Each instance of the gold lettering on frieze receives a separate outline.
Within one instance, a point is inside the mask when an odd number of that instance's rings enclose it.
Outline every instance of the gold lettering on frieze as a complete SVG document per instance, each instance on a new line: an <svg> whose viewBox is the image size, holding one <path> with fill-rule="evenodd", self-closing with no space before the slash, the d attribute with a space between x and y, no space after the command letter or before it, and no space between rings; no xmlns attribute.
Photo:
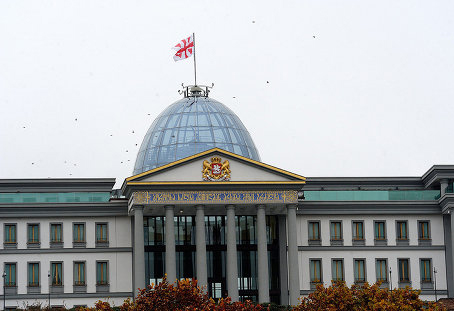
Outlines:
<svg viewBox="0 0 454 311"><path fill-rule="evenodd" d="M134 204L173 204L184 203L188 204L207 203L254 204L255 203L297 203L297 191L289 190L291 191L146 191L134 192Z"/></svg>

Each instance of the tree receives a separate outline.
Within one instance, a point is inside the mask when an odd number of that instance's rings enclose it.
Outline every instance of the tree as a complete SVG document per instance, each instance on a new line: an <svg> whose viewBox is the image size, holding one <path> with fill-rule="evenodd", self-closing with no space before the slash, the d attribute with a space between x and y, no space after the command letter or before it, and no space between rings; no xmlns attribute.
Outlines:
<svg viewBox="0 0 454 311"><path fill-rule="evenodd" d="M316 290L307 297L302 299L301 304L294 309L300 311L315 311L319 310L328 311L374 311L378 310L383 311L406 311L427 310L425 311L445 310L439 303L429 302L422 301L419 297L420 291L409 288L390 290L384 288L380 288L380 283L370 285L366 282L363 286L353 285L349 289L344 282L337 282L326 288L322 285L317 286Z"/></svg>

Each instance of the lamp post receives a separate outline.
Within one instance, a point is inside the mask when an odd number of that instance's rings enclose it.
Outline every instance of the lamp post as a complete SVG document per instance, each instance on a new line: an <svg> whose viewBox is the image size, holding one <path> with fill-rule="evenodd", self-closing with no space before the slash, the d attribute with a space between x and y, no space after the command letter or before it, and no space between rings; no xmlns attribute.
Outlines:
<svg viewBox="0 0 454 311"><path fill-rule="evenodd" d="M390 266L389 268L389 278L390 288L391 292L393 290L392 287L392 271Z"/></svg>
<svg viewBox="0 0 454 311"><path fill-rule="evenodd" d="M6 309L6 271L4 271L2 275L3 279L3 308L4 306L3 310L5 311Z"/></svg>
<svg viewBox="0 0 454 311"><path fill-rule="evenodd" d="M435 267L433 268L434 276L434 285L435 297L435 301L439 300L437 298L437 288L436 275L437 271Z"/></svg>
<svg viewBox="0 0 454 311"><path fill-rule="evenodd" d="M49 270L48 273L48 277L49 285L48 300L49 306L49 310L51 310L51 275Z"/></svg>

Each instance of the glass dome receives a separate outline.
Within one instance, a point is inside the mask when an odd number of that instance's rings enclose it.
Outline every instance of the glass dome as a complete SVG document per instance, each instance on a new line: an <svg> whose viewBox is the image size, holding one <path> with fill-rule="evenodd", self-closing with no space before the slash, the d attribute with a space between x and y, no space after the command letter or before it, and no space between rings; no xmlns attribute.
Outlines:
<svg viewBox="0 0 454 311"><path fill-rule="evenodd" d="M258 152L246 128L234 112L221 103L211 98L202 96L188 96L170 105L156 118L148 130L138 153L133 173L135 175L172 162L216 147L254 160L261 161Z"/></svg>

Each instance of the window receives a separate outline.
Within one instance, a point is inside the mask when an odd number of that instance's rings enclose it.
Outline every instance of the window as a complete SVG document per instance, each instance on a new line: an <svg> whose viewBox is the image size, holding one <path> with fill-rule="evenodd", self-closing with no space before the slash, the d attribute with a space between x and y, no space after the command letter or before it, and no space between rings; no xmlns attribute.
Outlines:
<svg viewBox="0 0 454 311"><path fill-rule="evenodd" d="M331 223L331 240L342 240L342 231L341 222L339 221L334 221L332 222Z"/></svg>
<svg viewBox="0 0 454 311"><path fill-rule="evenodd" d="M108 263L104 261L103 262L99 261L98 263L97 261L97 285L107 285L108 283Z"/></svg>
<svg viewBox="0 0 454 311"><path fill-rule="evenodd" d="M430 239L429 228L429 221L420 221L418 222L419 232L419 239L422 240L428 240Z"/></svg>
<svg viewBox="0 0 454 311"><path fill-rule="evenodd" d="M421 282L427 282L427 283L432 281L432 275L431 260L429 259L421 259L420 262L420 268Z"/></svg>
<svg viewBox="0 0 454 311"><path fill-rule="evenodd" d="M364 229L363 222L361 221L353 221L353 240L363 240L364 238Z"/></svg>
<svg viewBox="0 0 454 311"><path fill-rule="evenodd" d="M342 259L333 259L332 262L332 280L335 281L342 281L344 280L344 276L343 261Z"/></svg>
<svg viewBox="0 0 454 311"><path fill-rule="evenodd" d="M96 226L96 243L106 243L108 242L107 223L97 223Z"/></svg>
<svg viewBox="0 0 454 311"><path fill-rule="evenodd" d="M355 283L359 283L366 282L365 269L365 260L363 259L354 259L354 279Z"/></svg>
<svg viewBox="0 0 454 311"><path fill-rule="evenodd" d="M51 263L51 269L52 275L51 273L52 281L52 286L62 286L62 263L60 262L55 262Z"/></svg>
<svg viewBox="0 0 454 311"><path fill-rule="evenodd" d="M398 221L397 224L397 233L396 231L397 239L400 240L406 240L408 239L407 222L405 221Z"/></svg>
<svg viewBox="0 0 454 311"><path fill-rule="evenodd" d="M17 243L16 236L16 224L5 224L4 229L4 243L8 244L13 244Z"/></svg>
<svg viewBox="0 0 454 311"><path fill-rule="evenodd" d="M319 259L311 259L310 262L310 273L311 283L320 283L322 282L321 273L321 260Z"/></svg>
<svg viewBox="0 0 454 311"><path fill-rule="evenodd" d="M383 282L387 282L387 275L388 271L387 267L387 263L386 259L377 259L376 262L376 274L377 282L381 281Z"/></svg>
<svg viewBox="0 0 454 311"><path fill-rule="evenodd" d="M85 224L81 223L76 223L74 224L73 225L73 242L80 243L85 243Z"/></svg>
<svg viewBox="0 0 454 311"><path fill-rule="evenodd" d="M79 286L85 286L85 262L74 262L74 285Z"/></svg>
<svg viewBox="0 0 454 311"><path fill-rule="evenodd" d="M384 240L386 239L385 222L386 221L376 221L375 224L375 240Z"/></svg>
<svg viewBox="0 0 454 311"><path fill-rule="evenodd" d="M62 224L52 224L50 225L51 233L50 242L53 243L61 243L62 241Z"/></svg>
<svg viewBox="0 0 454 311"><path fill-rule="evenodd" d="M312 221L308 223L309 232L309 240L320 240L320 224L321 223Z"/></svg>
<svg viewBox="0 0 454 311"><path fill-rule="evenodd" d="M35 244L39 243L39 225L37 224L28 224L28 243L31 244Z"/></svg>
<svg viewBox="0 0 454 311"><path fill-rule="evenodd" d="M410 282L409 273L409 259L398 259L398 268L399 278L399 282Z"/></svg>
<svg viewBox="0 0 454 311"><path fill-rule="evenodd" d="M39 263L29 263L28 266L28 286L31 287L38 287L40 283L39 282Z"/></svg>
<svg viewBox="0 0 454 311"><path fill-rule="evenodd" d="M16 286L16 263L5 263L5 286L8 287L12 287Z"/></svg>

